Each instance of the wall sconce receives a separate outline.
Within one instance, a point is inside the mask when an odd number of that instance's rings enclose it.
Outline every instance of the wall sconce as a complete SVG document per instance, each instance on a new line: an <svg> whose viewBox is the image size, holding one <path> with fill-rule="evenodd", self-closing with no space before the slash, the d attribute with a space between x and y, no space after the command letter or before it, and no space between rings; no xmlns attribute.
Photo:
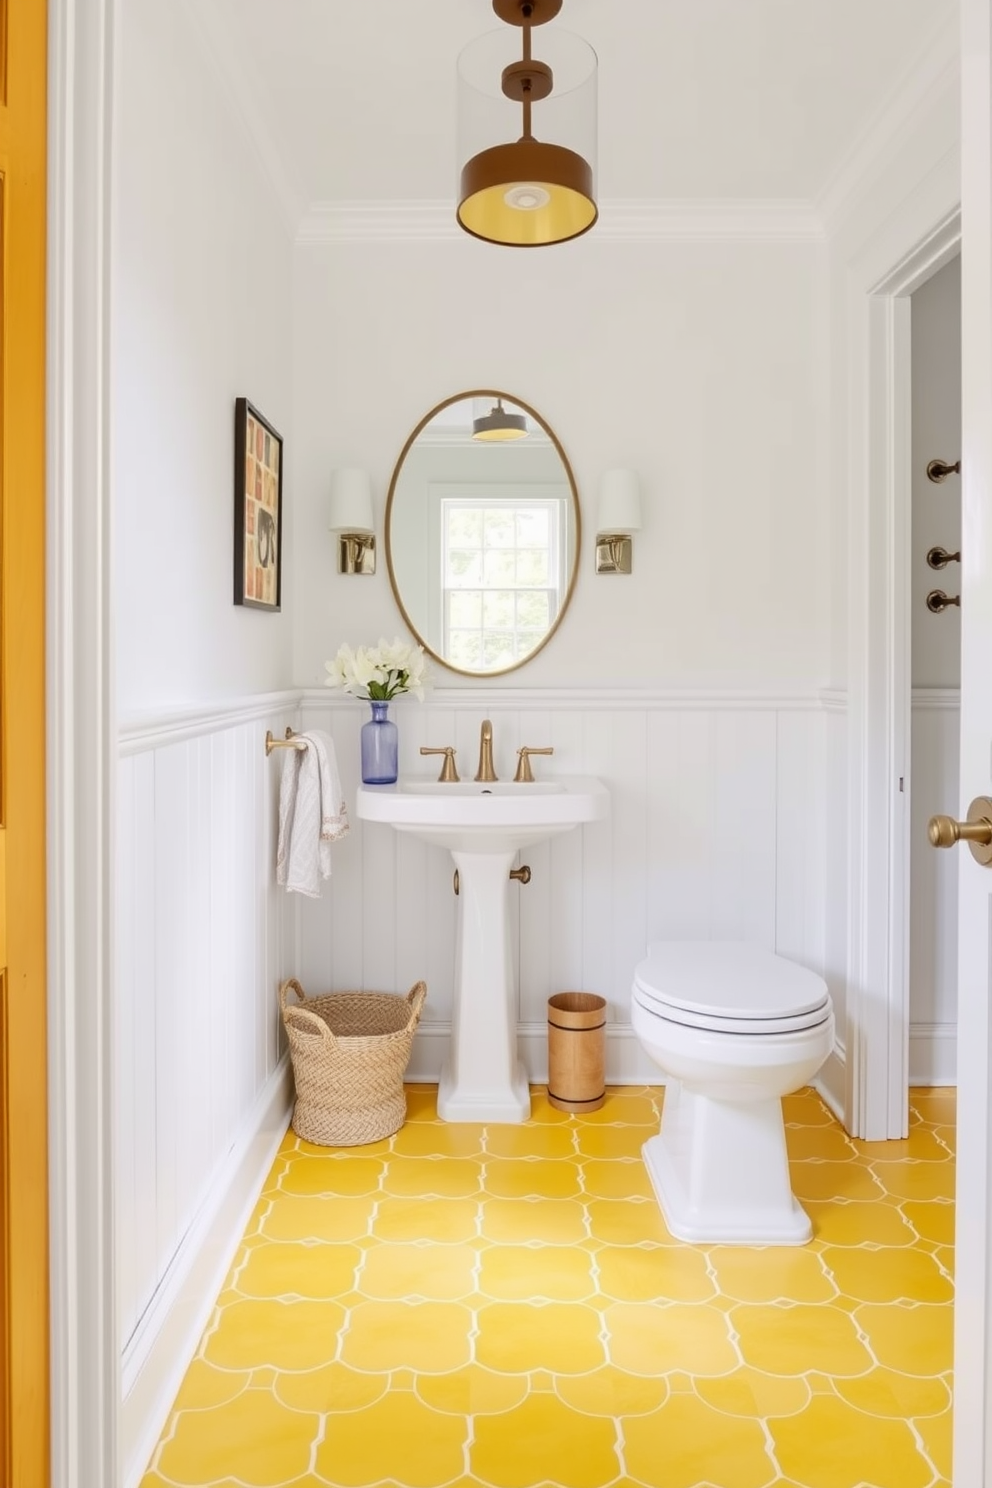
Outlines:
<svg viewBox="0 0 992 1488"><path fill-rule="evenodd" d="M371 484L368 472L358 468L343 468L332 473L328 528L339 535L338 552L338 572L346 574L375 574L376 563Z"/></svg>
<svg viewBox="0 0 992 1488"><path fill-rule="evenodd" d="M632 570L632 533L641 529L641 514L639 484L636 472L629 469L613 469L605 472L599 483L596 550L596 572L630 574Z"/></svg>

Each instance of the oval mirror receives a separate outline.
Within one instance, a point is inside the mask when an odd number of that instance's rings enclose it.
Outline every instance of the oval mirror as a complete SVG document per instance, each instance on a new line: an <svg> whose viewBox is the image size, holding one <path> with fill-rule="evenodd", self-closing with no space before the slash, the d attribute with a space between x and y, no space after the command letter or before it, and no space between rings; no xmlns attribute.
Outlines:
<svg viewBox="0 0 992 1488"><path fill-rule="evenodd" d="M396 600L411 631L430 654L452 670L469 675L491 675L516 669L543 647L561 621L574 585L580 536L580 516L574 477L558 438L544 420L524 402L492 389L461 393L432 409L413 430L399 457L388 492L385 529L387 565Z"/></svg>

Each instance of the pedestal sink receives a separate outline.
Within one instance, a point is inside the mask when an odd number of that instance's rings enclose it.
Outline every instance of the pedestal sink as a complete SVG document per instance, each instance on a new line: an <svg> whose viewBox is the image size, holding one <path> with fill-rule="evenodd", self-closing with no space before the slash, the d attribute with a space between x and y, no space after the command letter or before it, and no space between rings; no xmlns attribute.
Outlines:
<svg viewBox="0 0 992 1488"><path fill-rule="evenodd" d="M408 777L391 786L359 786L355 811L361 820L383 823L450 851L459 873L459 902L451 1047L439 1084L438 1111L442 1119L453 1121L523 1122L531 1112L527 1076L517 1056L515 991L509 947L507 900L510 867L519 849L608 815L609 794L602 782L592 777L559 777L544 782L439 782Z"/></svg>

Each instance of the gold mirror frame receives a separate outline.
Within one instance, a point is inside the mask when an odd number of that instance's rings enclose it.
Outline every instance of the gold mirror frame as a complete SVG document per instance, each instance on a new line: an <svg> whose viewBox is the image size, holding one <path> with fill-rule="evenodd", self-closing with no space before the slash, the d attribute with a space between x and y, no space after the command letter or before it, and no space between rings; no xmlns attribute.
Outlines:
<svg viewBox="0 0 992 1488"><path fill-rule="evenodd" d="M570 603L578 574L581 543L581 513L577 487L571 465L558 437L542 415L516 395L490 388L478 388L460 392L439 402L420 420L407 439L396 462L390 482L385 511L385 552L390 585L398 607L409 630L428 655L448 670L458 675L484 679L505 675L529 663L547 644L560 626ZM469 669L453 665L429 645L412 619L403 601L394 569L391 534L393 506L399 479L409 452L424 429L443 410L453 404L474 399L502 400L525 412L541 427L554 447L565 473L571 494L575 528L574 556L558 614L540 642L524 657L508 666L490 669Z"/></svg>

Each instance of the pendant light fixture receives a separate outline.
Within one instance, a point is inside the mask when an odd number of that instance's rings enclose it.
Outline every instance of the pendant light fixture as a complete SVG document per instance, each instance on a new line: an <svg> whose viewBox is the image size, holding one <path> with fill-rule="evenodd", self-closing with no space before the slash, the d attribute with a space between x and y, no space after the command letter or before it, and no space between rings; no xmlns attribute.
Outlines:
<svg viewBox="0 0 992 1488"><path fill-rule="evenodd" d="M463 50L458 63L459 159L465 162L461 170L457 217L464 230L485 241L512 246L540 246L567 241L589 230L598 218L594 186L596 135L596 53L583 39L561 29L542 34L542 48L550 62L532 56L532 29L557 17L563 0L491 0L497 17L522 32L522 56L509 49L520 44L513 31L498 31L479 38Z"/></svg>
<svg viewBox="0 0 992 1488"><path fill-rule="evenodd" d="M523 414L506 412L503 407L502 399L498 397L496 403L488 415L478 417L473 420L472 439L484 441L504 441L521 439L527 436L526 418Z"/></svg>

